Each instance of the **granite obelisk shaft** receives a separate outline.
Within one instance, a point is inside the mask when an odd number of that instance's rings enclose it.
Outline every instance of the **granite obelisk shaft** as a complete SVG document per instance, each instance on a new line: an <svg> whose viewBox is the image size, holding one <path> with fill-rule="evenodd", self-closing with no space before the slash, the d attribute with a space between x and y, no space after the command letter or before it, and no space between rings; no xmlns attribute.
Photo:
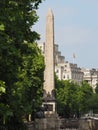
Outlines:
<svg viewBox="0 0 98 130"><path fill-rule="evenodd" d="M51 92L54 88L54 17L52 11L49 9L46 19L46 37L45 52L45 68L46 66L45 71L45 86L44 86L47 93L49 92L50 94Z"/></svg>
<svg viewBox="0 0 98 130"><path fill-rule="evenodd" d="M46 100L48 100L48 102L55 102L54 99L55 99L54 92L55 85L54 80L54 18L53 13L51 9L49 9L46 17L46 35L45 50L45 65L44 80L45 80L44 84L44 88L45 92L44 97L46 96ZM53 109L56 109L55 108L55 106L54 105L56 104L53 104ZM55 111L55 110L52 110L54 111Z"/></svg>

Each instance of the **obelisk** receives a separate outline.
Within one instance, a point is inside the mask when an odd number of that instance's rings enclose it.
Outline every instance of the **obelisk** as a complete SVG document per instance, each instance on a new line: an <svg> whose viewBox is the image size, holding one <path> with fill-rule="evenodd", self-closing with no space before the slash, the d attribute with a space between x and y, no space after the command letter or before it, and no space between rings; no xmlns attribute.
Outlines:
<svg viewBox="0 0 98 130"><path fill-rule="evenodd" d="M48 107L48 111L55 112L55 97L54 90L55 86L54 79L54 17L53 13L51 9L49 9L46 17L46 35L45 50L45 65L44 80L44 105L45 103Z"/></svg>

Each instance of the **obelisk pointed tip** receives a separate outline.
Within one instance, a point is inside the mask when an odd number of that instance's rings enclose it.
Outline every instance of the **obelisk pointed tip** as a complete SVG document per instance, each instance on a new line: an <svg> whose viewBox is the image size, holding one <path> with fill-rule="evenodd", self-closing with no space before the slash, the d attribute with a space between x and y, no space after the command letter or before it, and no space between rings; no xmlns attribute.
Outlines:
<svg viewBox="0 0 98 130"><path fill-rule="evenodd" d="M51 8L49 8L48 11L47 15L52 15L53 17L53 12Z"/></svg>

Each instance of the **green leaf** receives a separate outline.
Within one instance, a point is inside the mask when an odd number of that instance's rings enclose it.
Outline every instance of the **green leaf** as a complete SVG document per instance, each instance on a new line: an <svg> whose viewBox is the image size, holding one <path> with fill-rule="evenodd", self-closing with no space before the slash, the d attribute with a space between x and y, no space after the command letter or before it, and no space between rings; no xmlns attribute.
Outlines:
<svg viewBox="0 0 98 130"><path fill-rule="evenodd" d="M0 30L3 31L5 30L5 27L2 23L0 26Z"/></svg>

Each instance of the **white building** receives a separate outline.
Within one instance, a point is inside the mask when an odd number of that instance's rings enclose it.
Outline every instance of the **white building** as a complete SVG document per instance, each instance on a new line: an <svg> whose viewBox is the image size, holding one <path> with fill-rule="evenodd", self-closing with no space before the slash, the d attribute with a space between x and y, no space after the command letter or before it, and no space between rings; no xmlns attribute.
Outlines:
<svg viewBox="0 0 98 130"><path fill-rule="evenodd" d="M55 65L58 65L60 63L64 63L65 61L65 57L61 55L61 53L58 49L58 45L56 43L54 47L55 57Z"/></svg>
<svg viewBox="0 0 98 130"><path fill-rule="evenodd" d="M83 80L87 81L90 85L91 86L92 86L94 93L95 91L96 85L98 82L98 70L96 69L88 69L82 68L82 72L84 73L84 77Z"/></svg>
<svg viewBox="0 0 98 130"><path fill-rule="evenodd" d="M41 49L43 56L45 53L45 43L43 42L44 43L41 42L37 44L39 45L37 46Z"/></svg>
<svg viewBox="0 0 98 130"><path fill-rule="evenodd" d="M68 62L66 62L62 64L57 64L59 65L55 67L55 70L56 74L60 80L69 80L73 81L78 84L82 84L81 83L83 80L83 75L84 75L82 71L81 72L81 68L78 67L77 64L73 64Z"/></svg>
<svg viewBox="0 0 98 130"><path fill-rule="evenodd" d="M56 43L54 47L55 53L54 57L55 55L55 72L59 79L62 80L70 80L75 82L79 84L83 81L83 71L82 73L81 68L78 67L77 64L73 64L66 61L65 63L65 57L60 54L62 53L58 50L58 46ZM39 45L38 43L39 48L41 49L43 54L44 54L45 44L44 43L40 43Z"/></svg>

